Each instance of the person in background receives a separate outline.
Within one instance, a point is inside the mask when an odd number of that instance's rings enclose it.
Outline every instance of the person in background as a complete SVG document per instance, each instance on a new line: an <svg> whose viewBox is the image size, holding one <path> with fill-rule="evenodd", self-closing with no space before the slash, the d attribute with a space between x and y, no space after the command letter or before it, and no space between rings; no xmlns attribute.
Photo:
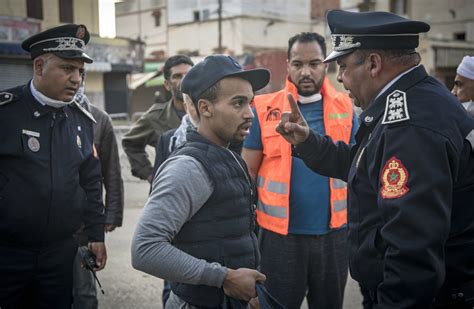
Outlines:
<svg viewBox="0 0 474 309"><path fill-rule="evenodd" d="M453 88L451 92L456 96L467 111L470 115L474 117L474 56L465 56L459 66L458 66Z"/></svg>
<svg viewBox="0 0 474 309"><path fill-rule="evenodd" d="M111 232L117 227L122 226L124 206L124 191L118 147L111 119L106 112L91 104L84 92L84 80L75 97L75 101L85 109L90 112L96 121L93 126L94 138L94 145L101 164L101 170L105 192L105 232ZM94 275L90 271L82 266L79 250L74 260L73 277L73 309L94 309L98 308L97 294ZM81 246L87 246L87 241L86 236L82 231L75 235Z"/></svg>
<svg viewBox="0 0 474 309"><path fill-rule="evenodd" d="M155 155L154 171L153 175L155 175L157 170L161 165L177 147L183 144L186 140L186 133L191 130L197 130L197 126L199 121L199 118L190 97L183 93L183 98L184 108L186 113L183 117L180 126L177 128L169 130L163 133L160 137L155 147L156 157Z"/></svg>
<svg viewBox="0 0 474 309"><path fill-rule="evenodd" d="M282 112L290 110L288 96L290 92L297 100L300 108L310 127L320 134L326 134L339 141L346 143L354 143L354 133L357 129L357 119L348 96L336 91L325 76L327 65L323 63L326 56L325 38L316 33L299 33L288 40L288 78L284 89L275 93L259 95L255 99L255 116L249 134L245 140L242 155L248 166L252 177L256 178L259 199L257 207L257 220L260 226L259 241L262 258L260 270L268 276L265 284L268 290L287 308L299 308L306 296L310 308L342 308L348 271L346 244L347 233L346 222L347 188L343 181L319 175L307 167L302 160L291 156L291 145L273 130L281 119Z"/></svg>
<svg viewBox="0 0 474 309"><path fill-rule="evenodd" d="M189 57L182 55L176 55L167 59L163 68L163 72L165 80L164 84L166 89L171 92L171 98L168 102L155 104L133 124L129 132L124 135L122 139L122 146L130 162L132 175L141 179L151 182L153 178L153 168L149 160L145 150L147 145L155 147L161 134L171 129L178 127L182 118L185 114L183 103L183 96L180 88L181 82L184 77L194 64Z"/></svg>

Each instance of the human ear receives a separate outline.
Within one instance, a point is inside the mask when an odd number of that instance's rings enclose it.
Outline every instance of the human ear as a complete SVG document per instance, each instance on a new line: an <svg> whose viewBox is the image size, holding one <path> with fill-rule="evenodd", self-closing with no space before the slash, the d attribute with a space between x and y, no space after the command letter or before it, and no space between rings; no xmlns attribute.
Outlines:
<svg viewBox="0 0 474 309"><path fill-rule="evenodd" d="M213 104L209 101L205 99L199 99L198 103L198 107L199 113L201 116L209 118L212 117L213 113Z"/></svg>
<svg viewBox="0 0 474 309"><path fill-rule="evenodd" d="M369 68L370 76L374 78L378 76L380 73L382 69L382 59L380 55L376 53L371 53L368 57L368 61L367 61Z"/></svg>
<svg viewBox="0 0 474 309"><path fill-rule="evenodd" d="M171 85L169 81L165 79L164 82L165 89L168 91L171 91Z"/></svg>
<svg viewBox="0 0 474 309"><path fill-rule="evenodd" d="M44 67L45 62L44 59L40 58L36 58L35 60L34 58L34 71L35 75L40 76L42 76L42 72Z"/></svg>

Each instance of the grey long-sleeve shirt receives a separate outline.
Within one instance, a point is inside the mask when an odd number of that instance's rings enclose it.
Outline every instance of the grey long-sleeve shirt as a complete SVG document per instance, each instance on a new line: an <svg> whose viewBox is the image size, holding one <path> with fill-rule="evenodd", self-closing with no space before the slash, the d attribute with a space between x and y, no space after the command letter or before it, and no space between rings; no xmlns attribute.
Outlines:
<svg viewBox="0 0 474 309"><path fill-rule="evenodd" d="M189 156L181 155L169 159L161 165L153 182L152 191L142 213L136 228L132 243L132 264L134 268L163 279L176 282L191 284L221 287L227 272L226 268L217 263L209 263L205 260L196 258L173 246L171 242L184 224L192 218L208 199L213 191L213 184L203 166L195 159Z"/></svg>

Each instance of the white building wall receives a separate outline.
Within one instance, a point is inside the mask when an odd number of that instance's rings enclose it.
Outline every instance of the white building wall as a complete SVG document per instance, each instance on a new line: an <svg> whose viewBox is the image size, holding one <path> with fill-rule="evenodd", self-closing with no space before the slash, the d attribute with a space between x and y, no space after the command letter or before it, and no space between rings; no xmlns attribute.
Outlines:
<svg viewBox="0 0 474 309"><path fill-rule="evenodd" d="M298 33L311 31L312 27L311 22L281 22L277 21L272 23L271 21L263 19L243 18L242 21L242 42L246 50L272 48L287 48L288 40L290 37Z"/></svg>
<svg viewBox="0 0 474 309"><path fill-rule="evenodd" d="M270 18L280 20L301 22L302 21L309 21L310 4L310 0L294 0L290 1L284 0L222 0L222 17L227 18L239 16L249 16L263 18ZM199 12L200 16L200 20L217 19L218 15L217 11L219 3L215 0L168 0L169 15L169 25L173 25L194 22L194 12Z"/></svg>
<svg viewBox="0 0 474 309"><path fill-rule="evenodd" d="M466 32L466 41L474 41L474 33L473 29L474 17L474 1L470 0L457 0L443 1L421 0L411 1L411 18L424 21L431 25L431 31L428 33L429 37L438 40L454 40L454 33L461 32Z"/></svg>
<svg viewBox="0 0 474 309"><path fill-rule="evenodd" d="M167 52L167 12L164 0L140 0L140 6L138 6L138 1L134 0L121 3L116 3L116 34L118 37L122 37L134 39L140 39L146 43L145 52L145 57L150 57L152 52L160 50ZM161 10L161 21L160 26L155 26L155 18L153 14L155 10Z"/></svg>
<svg viewBox="0 0 474 309"><path fill-rule="evenodd" d="M284 22L271 22L267 19L254 18L248 17L225 19L222 24L222 43L223 47L230 50L237 55L250 51L275 48L286 48L289 37L297 33L305 31L311 31L311 24L308 22L296 22L292 23ZM198 51L199 55L205 56L214 53L218 46L218 25L217 21L208 21L210 22L195 23L173 26L169 27L169 50L171 55L183 50L192 51Z"/></svg>
<svg viewBox="0 0 474 309"><path fill-rule="evenodd" d="M208 21L210 22L194 23L177 26L169 27L169 54L172 55L182 51L198 51L200 55L208 55L213 53L218 46L218 23L215 21ZM223 46L232 50L237 54L241 54L243 50L242 47L241 24L240 19L234 19L230 20L224 20L222 24L222 44Z"/></svg>

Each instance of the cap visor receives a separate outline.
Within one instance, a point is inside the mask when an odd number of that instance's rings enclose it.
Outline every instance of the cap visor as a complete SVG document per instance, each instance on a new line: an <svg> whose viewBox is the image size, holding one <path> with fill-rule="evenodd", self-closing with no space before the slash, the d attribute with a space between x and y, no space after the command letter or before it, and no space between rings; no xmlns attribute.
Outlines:
<svg viewBox="0 0 474 309"><path fill-rule="evenodd" d="M326 58L326 59L322 62L327 63L334 61L343 56L353 52L356 49L348 49L350 50L338 51L332 51Z"/></svg>
<svg viewBox="0 0 474 309"><path fill-rule="evenodd" d="M62 51L54 52L55 55L61 58L66 59L80 59L87 63L92 63L93 61L93 59L89 57L86 53L80 51L70 50L68 51Z"/></svg>
<svg viewBox="0 0 474 309"><path fill-rule="evenodd" d="M257 91L265 87L268 83L270 79L271 74L270 73L267 69L253 69L251 70L246 70L238 72L237 73L226 76L227 77L233 76L242 78L250 82L250 83L252 87L253 91Z"/></svg>

